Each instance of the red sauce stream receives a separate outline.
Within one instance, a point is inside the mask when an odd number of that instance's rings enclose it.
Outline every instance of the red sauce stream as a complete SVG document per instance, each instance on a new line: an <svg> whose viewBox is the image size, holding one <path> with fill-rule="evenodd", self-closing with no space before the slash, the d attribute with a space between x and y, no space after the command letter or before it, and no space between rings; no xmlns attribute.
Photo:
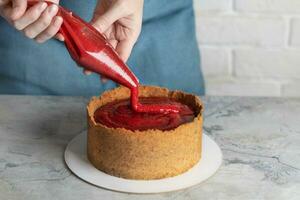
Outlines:
<svg viewBox="0 0 300 200"><path fill-rule="evenodd" d="M128 99L111 102L97 109L94 114L94 118L97 123L100 123L108 127L117 128L125 128L131 130L138 130L142 131L144 130L151 129L170 130L175 128L184 123L190 122L194 119L195 115L191 108L173 99L165 97L142 97L138 100L143 104L141 105L150 106L154 105L161 106L165 106L166 104L169 106L175 106L179 108L179 112L175 113L157 113L141 112L137 112L131 109L130 102Z"/></svg>

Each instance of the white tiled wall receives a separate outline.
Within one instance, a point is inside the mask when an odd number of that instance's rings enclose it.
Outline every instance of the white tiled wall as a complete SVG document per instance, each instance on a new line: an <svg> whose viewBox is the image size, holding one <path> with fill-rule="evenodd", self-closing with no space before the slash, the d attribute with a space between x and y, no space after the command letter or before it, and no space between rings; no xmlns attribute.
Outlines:
<svg viewBox="0 0 300 200"><path fill-rule="evenodd" d="M300 96L300 0L194 0L195 4L197 33L199 43L202 57L202 68L204 73L206 85L206 90L208 95L238 95L261 96Z"/></svg>

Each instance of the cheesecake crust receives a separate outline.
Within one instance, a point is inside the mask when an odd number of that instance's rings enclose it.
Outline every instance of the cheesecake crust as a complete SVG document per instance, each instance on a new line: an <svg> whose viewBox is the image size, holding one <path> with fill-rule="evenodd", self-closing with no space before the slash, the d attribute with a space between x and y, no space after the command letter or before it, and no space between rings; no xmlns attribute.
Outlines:
<svg viewBox="0 0 300 200"><path fill-rule="evenodd" d="M96 123L94 119L94 112L100 107L110 102L117 100L125 99L130 97L130 89L121 86L115 89L105 92L99 97L93 97L87 107L88 128L87 149L88 160L98 169L106 173L111 175L128 179L142 179L146 180L155 179L159 179L178 175L186 171L195 165L200 160L201 156L202 143L203 105L199 97L179 91L169 91L168 89L154 86L139 86L139 96L148 97L166 97L173 98L191 107L197 115L192 122L183 124L172 130L164 130L153 129L141 131L137 130L134 131L122 128L111 128L99 123Z"/></svg>

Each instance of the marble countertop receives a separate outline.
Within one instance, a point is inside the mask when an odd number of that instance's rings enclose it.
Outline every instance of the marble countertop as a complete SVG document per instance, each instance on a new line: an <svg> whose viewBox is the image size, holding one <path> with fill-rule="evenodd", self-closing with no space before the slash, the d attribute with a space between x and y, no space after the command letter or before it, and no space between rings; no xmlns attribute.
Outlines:
<svg viewBox="0 0 300 200"><path fill-rule="evenodd" d="M63 153L67 143L76 135L86 129L86 114L85 107L88 99L83 97L13 96L0 96L0 199L11 200L71 200L128 199L163 200L168 199L243 200L263 199L278 200L300 200L300 99L264 98L230 97L207 97L203 98L205 105L205 113L204 132L215 140L220 146L223 152L223 164L215 175L203 183L181 191L150 195L141 195L120 193L98 188L83 181L71 173L66 166L63 159Z"/></svg>

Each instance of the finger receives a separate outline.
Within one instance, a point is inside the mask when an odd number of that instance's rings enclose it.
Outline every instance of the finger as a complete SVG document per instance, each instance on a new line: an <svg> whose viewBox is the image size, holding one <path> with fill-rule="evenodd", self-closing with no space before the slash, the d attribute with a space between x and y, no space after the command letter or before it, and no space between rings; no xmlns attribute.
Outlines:
<svg viewBox="0 0 300 200"><path fill-rule="evenodd" d="M10 24L11 22L11 16L10 18L12 9L11 6L9 4L5 4L1 6L0 11L1 16L5 18Z"/></svg>
<svg viewBox="0 0 300 200"><path fill-rule="evenodd" d="M36 37L35 39L38 43L42 43L50 39L56 35L59 30L61 25L63 21L62 17L58 16L54 17L49 27Z"/></svg>
<svg viewBox="0 0 300 200"><path fill-rule="evenodd" d="M57 4L59 4L59 0L47 0L50 2Z"/></svg>
<svg viewBox="0 0 300 200"><path fill-rule="evenodd" d="M34 38L39 34L45 30L46 30L49 25L50 25L53 18L57 13L58 12L58 8L56 4L55 6L54 4L50 6L49 6L41 15L39 19L25 28L24 31L25 35L30 38ZM57 29L56 33L58 31Z"/></svg>
<svg viewBox="0 0 300 200"><path fill-rule="evenodd" d="M14 21L14 25L16 29L21 30L22 30L29 25L37 20L45 9L46 9L47 5L45 2L41 2L28 9L26 13L19 19Z"/></svg>
<svg viewBox="0 0 300 200"><path fill-rule="evenodd" d="M116 51L124 62L126 62L127 61L129 57L135 42L134 40L123 40L119 42L116 47Z"/></svg>
<svg viewBox="0 0 300 200"><path fill-rule="evenodd" d="M27 7L27 0L12 0L12 7L11 16L10 16L12 20L16 20L20 18L25 12Z"/></svg>
<svg viewBox="0 0 300 200"><path fill-rule="evenodd" d="M55 38L62 42L64 42L64 40L65 40L63 35L61 33L57 33L55 36Z"/></svg>
<svg viewBox="0 0 300 200"><path fill-rule="evenodd" d="M93 18L92 23L101 33L106 31L114 22L123 17L126 16L127 12L126 5L125 7L123 1L118 1L121 3L111 4L114 5L101 15L97 15L97 13Z"/></svg>
<svg viewBox="0 0 300 200"><path fill-rule="evenodd" d="M112 39L110 40L108 40L108 41L115 50L118 43L118 40Z"/></svg>
<svg viewBox="0 0 300 200"><path fill-rule="evenodd" d="M83 72L85 75L91 75L93 73L91 71L87 70L84 69Z"/></svg>

